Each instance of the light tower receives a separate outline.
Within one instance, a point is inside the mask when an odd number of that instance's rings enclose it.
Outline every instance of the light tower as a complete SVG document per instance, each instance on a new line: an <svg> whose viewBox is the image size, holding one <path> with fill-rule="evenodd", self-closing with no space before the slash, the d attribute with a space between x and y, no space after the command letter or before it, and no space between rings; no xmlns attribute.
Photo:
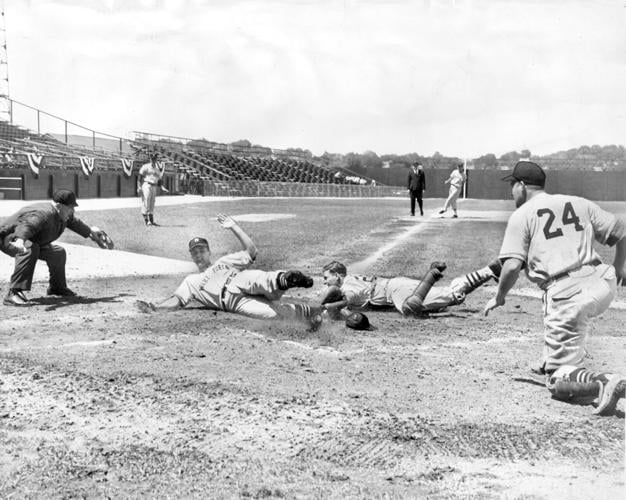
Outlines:
<svg viewBox="0 0 626 500"><path fill-rule="evenodd" d="M0 121L11 121L11 107L9 99L9 85L8 62L6 35L5 17L4 0L1 0L0 5Z"/></svg>

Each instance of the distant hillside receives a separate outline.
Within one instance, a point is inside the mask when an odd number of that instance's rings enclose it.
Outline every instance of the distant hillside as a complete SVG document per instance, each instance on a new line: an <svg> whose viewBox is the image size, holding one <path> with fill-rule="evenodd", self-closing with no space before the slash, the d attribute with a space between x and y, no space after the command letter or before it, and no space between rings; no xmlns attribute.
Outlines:
<svg viewBox="0 0 626 500"><path fill-rule="evenodd" d="M96 148L107 151L119 153L120 151L120 144L119 140L107 138L103 138L95 137L95 144ZM68 143L72 145L77 145L89 148L93 147L93 137L89 136L74 135L68 134ZM127 141L122 141L122 153L133 153ZM65 134L48 134L57 140L64 143L65 141Z"/></svg>

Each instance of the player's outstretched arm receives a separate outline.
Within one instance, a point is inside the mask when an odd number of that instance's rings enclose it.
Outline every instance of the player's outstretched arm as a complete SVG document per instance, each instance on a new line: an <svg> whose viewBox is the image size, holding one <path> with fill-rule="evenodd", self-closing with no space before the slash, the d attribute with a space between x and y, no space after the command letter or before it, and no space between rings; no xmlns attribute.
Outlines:
<svg viewBox="0 0 626 500"><path fill-rule="evenodd" d="M486 316L494 309L505 304L505 299L508 293L515 284L519 276L523 263L521 260L514 258L509 258L503 264L497 291L496 295L488 301L484 308L483 313Z"/></svg>
<svg viewBox="0 0 626 500"><path fill-rule="evenodd" d="M143 313L150 313L167 311L176 310L182 308L180 301L177 296L172 296L156 304L147 301L139 300L135 301L135 305L138 310Z"/></svg>
<svg viewBox="0 0 626 500"><path fill-rule="evenodd" d="M257 248L252 240L236 222L233 218L225 214L219 214L217 218L218 223L224 228L232 231L239 240L244 248L249 254L253 260L256 258L257 252Z"/></svg>

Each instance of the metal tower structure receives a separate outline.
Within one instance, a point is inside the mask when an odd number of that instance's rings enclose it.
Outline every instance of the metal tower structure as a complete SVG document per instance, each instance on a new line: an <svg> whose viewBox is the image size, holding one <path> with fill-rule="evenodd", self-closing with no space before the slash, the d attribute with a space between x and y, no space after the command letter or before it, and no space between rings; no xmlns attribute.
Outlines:
<svg viewBox="0 0 626 500"><path fill-rule="evenodd" d="M11 121L11 108L9 98L9 79L8 64L7 41L6 32L4 0L1 0L0 5L0 121Z"/></svg>

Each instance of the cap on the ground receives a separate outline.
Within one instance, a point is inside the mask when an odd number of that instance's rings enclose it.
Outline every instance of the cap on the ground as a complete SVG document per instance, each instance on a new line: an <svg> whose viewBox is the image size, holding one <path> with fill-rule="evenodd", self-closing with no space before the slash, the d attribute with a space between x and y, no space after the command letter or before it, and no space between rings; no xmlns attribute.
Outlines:
<svg viewBox="0 0 626 500"><path fill-rule="evenodd" d="M359 312L355 312L346 317L346 326L352 329L359 330L373 330L374 328L370 323L368 317L364 314Z"/></svg>
<svg viewBox="0 0 626 500"><path fill-rule="evenodd" d="M57 203L72 207L78 206L78 203L76 201L76 196L74 192L70 190L64 189L59 189L54 192L53 197L53 201Z"/></svg>
<svg viewBox="0 0 626 500"><path fill-rule="evenodd" d="M537 164L532 161L518 161L513 170L512 174L506 176L501 180L506 181L510 181L514 180L519 182L523 182L527 185L532 185L541 187L545 186L546 175L543 169Z"/></svg>

